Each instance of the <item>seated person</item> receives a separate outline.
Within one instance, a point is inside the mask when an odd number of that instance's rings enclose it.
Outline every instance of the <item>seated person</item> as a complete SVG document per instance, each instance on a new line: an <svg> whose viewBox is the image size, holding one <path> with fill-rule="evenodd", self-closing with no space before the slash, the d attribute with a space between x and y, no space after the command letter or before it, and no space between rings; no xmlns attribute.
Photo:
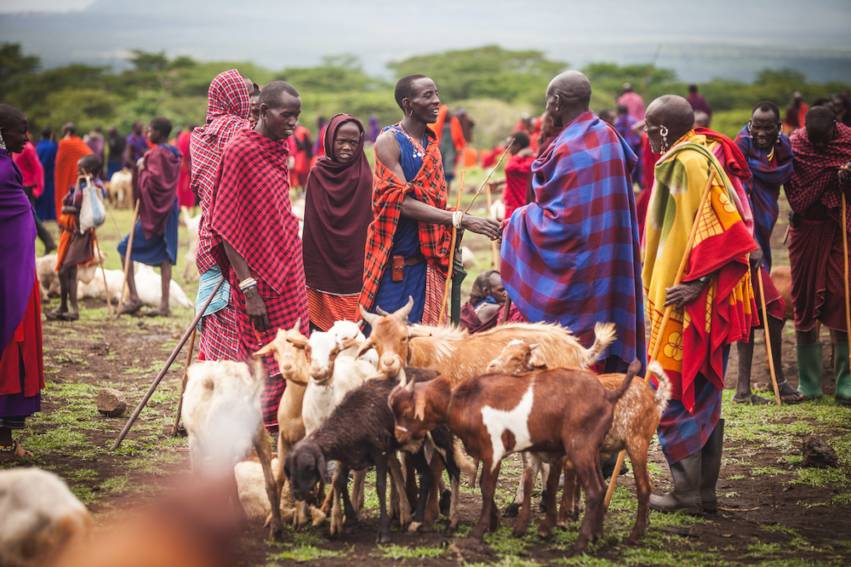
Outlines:
<svg viewBox="0 0 851 567"><path fill-rule="evenodd" d="M460 326L472 333L488 330L496 326L507 297L499 272L495 270L490 270L479 275L473 283L469 301L462 306Z"/></svg>

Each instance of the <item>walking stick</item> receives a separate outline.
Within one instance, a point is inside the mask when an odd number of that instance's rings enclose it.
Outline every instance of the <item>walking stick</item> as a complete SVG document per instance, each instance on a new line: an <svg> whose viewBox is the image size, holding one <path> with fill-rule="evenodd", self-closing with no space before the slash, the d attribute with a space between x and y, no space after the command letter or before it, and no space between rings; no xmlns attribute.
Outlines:
<svg viewBox="0 0 851 567"><path fill-rule="evenodd" d="M181 418L183 397L187 383L188 377L188 369L192 362L194 353L194 349L197 333L197 328L193 327L184 369L182 378L180 391L175 418L171 433L172 437L177 436Z"/></svg>
<svg viewBox="0 0 851 567"><path fill-rule="evenodd" d="M498 264L498 250L496 241L491 241L491 267L496 268ZM489 214L492 208L492 191L491 182L488 182L486 186L486 203L488 208Z"/></svg>
<svg viewBox="0 0 851 567"><path fill-rule="evenodd" d="M140 200L137 199L132 218L127 247L125 253L123 282L121 294L119 298L119 302L115 312L115 316L120 315L120 310L123 305L125 296L128 291L128 279L131 256L132 249L135 231L135 224L138 216L140 204Z"/></svg>
<svg viewBox="0 0 851 567"><path fill-rule="evenodd" d="M841 194L841 212L842 214L841 223L843 243L843 258L844 280L845 310L847 341L851 334L851 297L849 297L849 263L848 256L849 252L848 243L847 218L847 206L845 194ZM851 367L851 350L849 350L849 367Z"/></svg>
<svg viewBox="0 0 851 567"><path fill-rule="evenodd" d="M496 171L503 161L514 140L513 135L509 140L507 146L503 151L494 167L490 170L481 184L475 193L472 200L464 210L465 214L471 209L477 198L485 187L494 173Z"/></svg>
<svg viewBox="0 0 851 567"><path fill-rule="evenodd" d="M103 255L99 246L99 242L96 234L96 230L92 228L93 233L92 234L99 260L104 286L108 315L113 316L110 294L106 276Z"/></svg>
<svg viewBox="0 0 851 567"><path fill-rule="evenodd" d="M438 321L438 325L442 325L445 317L450 288L452 281L452 277L454 270L454 262L456 247L458 229L453 225L452 229L451 244L449 254L449 265L446 282L442 299ZM465 169L462 166L460 177L456 205L456 210L460 210L464 186Z"/></svg>
<svg viewBox="0 0 851 567"><path fill-rule="evenodd" d="M700 223L703 209L709 199L711 185L715 175L714 169L710 168L710 175L704 190L690 231L685 250L674 279L672 287L680 284L688 262L689 256L698 232L697 228ZM622 449L618 455L604 500L604 509L608 508L617 484L617 479L625 459L626 451ZM661 335L669 321L673 310L673 305L667 305L664 310L662 319L655 341L651 347L651 353L647 361L656 360L662 345ZM644 382L648 384L650 372L645 372Z"/></svg>
<svg viewBox="0 0 851 567"><path fill-rule="evenodd" d="M768 313L763 282L760 268L756 268L756 272L758 284L763 321L764 334L771 380L774 392L776 405L780 406L782 405L780 396L778 383L773 359L771 337L768 322ZM778 340L782 340L782 335Z"/></svg>
<svg viewBox="0 0 851 567"><path fill-rule="evenodd" d="M190 326L186 328L180 340L169 356L164 366L152 382L146 394L136 407L112 446L112 450L116 450L129 432L130 429L137 419L142 410L150 399L154 392L194 330L203 315L223 284L224 277L216 286L211 294L195 317Z"/></svg>

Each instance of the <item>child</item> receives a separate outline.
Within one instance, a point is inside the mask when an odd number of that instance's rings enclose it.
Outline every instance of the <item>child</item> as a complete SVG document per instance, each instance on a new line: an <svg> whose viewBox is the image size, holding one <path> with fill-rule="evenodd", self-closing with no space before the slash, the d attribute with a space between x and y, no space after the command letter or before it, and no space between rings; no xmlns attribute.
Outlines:
<svg viewBox="0 0 851 567"><path fill-rule="evenodd" d="M77 294L77 266L86 267L96 263L94 244L94 229L90 228L84 233L79 233L79 218L86 181L81 179L78 186L72 186L63 200L61 215L58 222L61 232L57 254L56 270L59 276L60 286L60 307L45 314L48 320L76 321L79 317ZM102 167L102 160L93 154L89 154L78 161L78 176L90 180L103 195L103 184L98 175ZM69 300L71 309L67 309Z"/></svg>

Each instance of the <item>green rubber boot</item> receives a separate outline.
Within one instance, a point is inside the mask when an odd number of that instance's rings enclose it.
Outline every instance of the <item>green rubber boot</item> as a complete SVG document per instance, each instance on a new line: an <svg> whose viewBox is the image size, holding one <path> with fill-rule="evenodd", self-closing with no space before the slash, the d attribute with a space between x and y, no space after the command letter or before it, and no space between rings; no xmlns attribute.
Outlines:
<svg viewBox="0 0 851 567"><path fill-rule="evenodd" d="M851 369L849 369L849 343L847 339L844 341L838 341L834 343L834 371L836 382L835 400L839 403L845 405L851 405Z"/></svg>
<svg viewBox="0 0 851 567"><path fill-rule="evenodd" d="M798 390L805 399L813 399L821 397L823 394L821 383L822 355L822 348L819 342L803 344L799 340L796 346L798 362L798 371L799 383Z"/></svg>

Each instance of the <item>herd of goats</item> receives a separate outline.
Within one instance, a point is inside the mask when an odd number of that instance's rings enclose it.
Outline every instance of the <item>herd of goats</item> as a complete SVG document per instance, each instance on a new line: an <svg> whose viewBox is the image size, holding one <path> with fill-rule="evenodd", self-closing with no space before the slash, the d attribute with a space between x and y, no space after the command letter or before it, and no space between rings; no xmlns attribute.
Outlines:
<svg viewBox="0 0 851 567"><path fill-rule="evenodd" d="M529 524L531 486L539 473L545 478L544 517L538 530L542 536L578 517L579 488L585 493L584 515L575 546L578 552L602 534L605 488L600 466L600 457L625 450L632 462L638 498L637 516L629 540L636 541L646 533L651 485L647 465L649 447L670 394L669 381L657 364L648 369L658 379L655 390L643 380L633 380L641 366L635 361L626 374L597 374L588 369L615 338L613 324L598 323L593 345L585 349L567 329L554 324L512 323L475 335L455 328L409 325L411 302L394 313L360 311L372 334L366 339L357 323L339 320L328 332L314 332L308 339L295 328L279 330L275 339L255 354L257 358L273 354L286 386L278 411L278 452L276 462L260 416L260 397L265 378L262 364L204 361L190 366L182 411L194 470L212 467L234 471L245 515L265 518L272 537L279 536L284 522L320 525L327 517L332 535L341 534L346 522L354 522L363 504L365 471L374 466L380 512L378 542L388 542L391 518L410 531L429 528L444 511L452 529L458 525L458 498L462 471L475 478L481 465L482 511L471 536L480 537L497 527L499 514L493 497L503 458L519 451L525 463L516 501L521 503L513 533L523 535ZM563 472L565 485L558 511L555 499ZM445 470L450 488L448 511L443 487ZM259 461L240 461L254 447ZM389 471L391 494L388 508L387 481ZM348 489L350 472L353 479L351 496ZM249 510L263 496L254 514Z"/></svg>

